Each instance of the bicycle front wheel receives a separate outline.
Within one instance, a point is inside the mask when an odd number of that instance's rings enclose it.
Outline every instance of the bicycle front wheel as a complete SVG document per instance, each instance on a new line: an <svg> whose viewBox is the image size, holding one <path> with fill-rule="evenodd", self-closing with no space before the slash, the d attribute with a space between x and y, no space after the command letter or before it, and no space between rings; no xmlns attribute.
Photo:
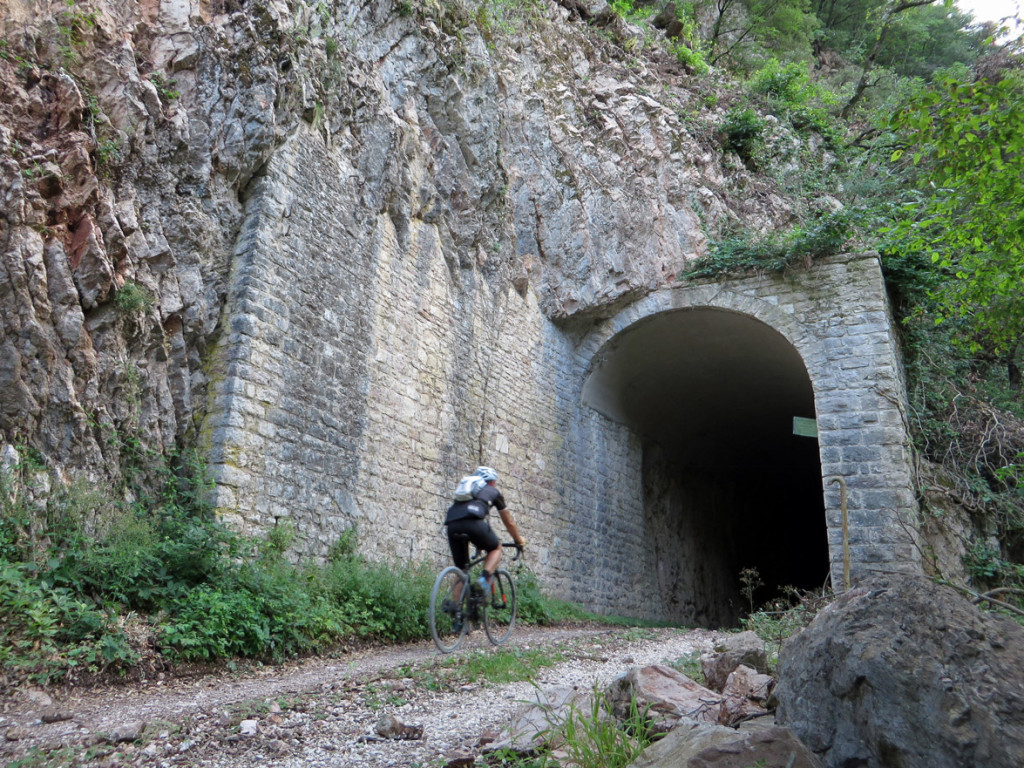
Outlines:
<svg viewBox="0 0 1024 768"><path fill-rule="evenodd" d="M507 641L511 634L514 626L517 613L517 602L515 588L511 575L503 569L498 569L493 576L491 587L485 601L483 615L485 632L492 643L496 645L500 645Z"/></svg>
<svg viewBox="0 0 1024 768"><path fill-rule="evenodd" d="M439 650L446 653L455 650L468 630L469 620L467 613L469 590L468 575L456 566L448 566L438 575L431 593L429 611L429 624L432 637Z"/></svg>

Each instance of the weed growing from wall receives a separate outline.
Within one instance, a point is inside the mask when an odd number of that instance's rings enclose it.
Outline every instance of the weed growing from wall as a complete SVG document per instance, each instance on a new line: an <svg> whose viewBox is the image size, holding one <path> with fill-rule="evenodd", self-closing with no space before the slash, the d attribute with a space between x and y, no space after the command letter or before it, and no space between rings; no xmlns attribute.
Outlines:
<svg viewBox="0 0 1024 768"><path fill-rule="evenodd" d="M757 163L756 156L762 145L762 132L764 128L764 122L756 112L749 107L738 106L729 110L726 114L722 124L722 148L726 151L734 151L748 167L755 167Z"/></svg>
<svg viewBox="0 0 1024 768"><path fill-rule="evenodd" d="M151 292L141 284L129 281L124 284L114 295L114 305L121 314L128 317L133 317L149 311L155 305L155 300Z"/></svg>
<svg viewBox="0 0 1024 768"><path fill-rule="evenodd" d="M149 80L153 84L162 103L168 104L180 98L180 93L177 89L177 84L173 79L166 76L159 72L154 72L149 75Z"/></svg>

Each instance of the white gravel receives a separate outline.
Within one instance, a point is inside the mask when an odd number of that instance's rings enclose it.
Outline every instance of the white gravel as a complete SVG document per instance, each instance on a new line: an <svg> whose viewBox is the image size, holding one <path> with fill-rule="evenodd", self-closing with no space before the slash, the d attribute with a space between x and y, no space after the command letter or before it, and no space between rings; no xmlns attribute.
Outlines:
<svg viewBox="0 0 1024 768"><path fill-rule="evenodd" d="M525 651L538 646L559 646L568 660L538 672L535 680L499 685L479 681L456 690L432 690L416 682L444 675L446 666L472 654L494 652L483 632L474 632L457 652L445 657L427 643L365 651L341 659L308 661L285 668L268 668L243 675L222 675L125 688L53 692L51 710L64 711L69 719L47 724L40 721L40 705L17 693L3 701L0 731L18 737L0 742L0 756L5 764L32 748L67 748L82 766L208 766L212 768L280 768L442 766L458 755L478 753L481 739L494 740L538 686L574 685L589 690L596 683L605 684L631 666L669 662L709 649L722 634L703 630L530 629L517 629L507 647ZM374 725L385 713L424 731L421 740L377 740ZM147 724L139 741L111 746L101 742L101 735L142 721Z"/></svg>

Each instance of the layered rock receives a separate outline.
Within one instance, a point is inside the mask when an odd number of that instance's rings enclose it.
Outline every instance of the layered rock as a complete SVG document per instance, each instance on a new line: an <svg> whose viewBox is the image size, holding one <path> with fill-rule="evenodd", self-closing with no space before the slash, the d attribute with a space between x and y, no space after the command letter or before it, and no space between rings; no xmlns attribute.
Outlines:
<svg viewBox="0 0 1024 768"><path fill-rule="evenodd" d="M542 6L487 23L467 6L338 5L330 12L298 2L254 2L237 11L228 3L95 3L86 5L4 2L4 33L9 55L0 62L4 94L0 138L5 148L3 395L2 432L7 440L28 440L56 464L115 470L118 443L102 433L135 431L158 450L184 441L205 408L211 345L231 324L223 314L230 265L244 253L242 220L258 180L286 139L321 145L316 163L291 182L331 176L352 195L338 202L352 243L329 258L343 260L378 237L377 215L389 218L401 250L417 227L430 226L461 301L482 290L493 299L508 285L536 292L542 313L554 319L594 313L673 279L686 259L702 253L706 231L740 219L756 229L789 217L789 206L764 183L729 165L710 139L715 117L702 114L686 73L633 60L559 6ZM118 312L116 296L128 284L149 298Z"/></svg>

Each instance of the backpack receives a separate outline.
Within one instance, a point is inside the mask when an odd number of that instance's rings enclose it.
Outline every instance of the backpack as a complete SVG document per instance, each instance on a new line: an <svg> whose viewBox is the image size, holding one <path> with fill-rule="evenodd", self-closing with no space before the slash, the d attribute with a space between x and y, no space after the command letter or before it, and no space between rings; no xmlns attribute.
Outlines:
<svg viewBox="0 0 1024 768"><path fill-rule="evenodd" d="M469 501L474 498L476 493L480 491L486 484L482 477L475 475L468 475L461 478L454 492L453 497L454 501L459 502Z"/></svg>

